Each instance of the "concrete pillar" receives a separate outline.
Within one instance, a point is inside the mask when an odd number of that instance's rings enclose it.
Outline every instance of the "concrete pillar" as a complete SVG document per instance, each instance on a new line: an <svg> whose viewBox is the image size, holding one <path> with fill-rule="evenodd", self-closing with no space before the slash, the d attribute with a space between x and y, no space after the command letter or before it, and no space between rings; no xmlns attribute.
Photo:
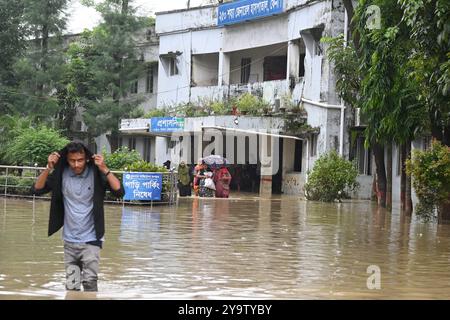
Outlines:
<svg viewBox="0 0 450 320"><path fill-rule="evenodd" d="M273 149L271 136L263 135L259 135L260 143L260 158L261 164L260 187L260 197L271 197L272 193L272 180L273 174L272 176L273 154Z"/></svg>
<svg viewBox="0 0 450 320"><path fill-rule="evenodd" d="M167 138L163 137L155 137L155 162L156 164L161 166L166 160L169 160L168 157L169 156L167 150L168 147L167 142Z"/></svg>
<svg viewBox="0 0 450 320"><path fill-rule="evenodd" d="M287 72L286 74L288 82L291 77L297 78L298 77L299 67L300 53L300 49L298 43L294 41L289 41L288 45L287 54Z"/></svg>
<svg viewBox="0 0 450 320"><path fill-rule="evenodd" d="M218 79L218 86L225 86L229 84L230 76L230 55L221 51L219 53L219 58Z"/></svg>

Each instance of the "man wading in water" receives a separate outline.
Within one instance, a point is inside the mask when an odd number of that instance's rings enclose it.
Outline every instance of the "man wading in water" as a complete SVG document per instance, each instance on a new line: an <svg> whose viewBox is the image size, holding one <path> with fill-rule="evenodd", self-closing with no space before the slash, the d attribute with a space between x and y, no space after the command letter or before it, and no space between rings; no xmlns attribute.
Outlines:
<svg viewBox="0 0 450 320"><path fill-rule="evenodd" d="M64 225L63 231L64 249L64 258L66 273L66 290L80 290L80 279L85 291L97 291L97 274L99 269L100 251L102 245L105 228L103 203L106 189L111 189L113 195L119 198L123 196L124 191L120 182L107 167L101 155L93 155L81 142L71 142L60 151L51 153L48 158L47 168L40 174L32 190L35 195L40 195L52 191L48 235L50 236L59 230Z"/></svg>

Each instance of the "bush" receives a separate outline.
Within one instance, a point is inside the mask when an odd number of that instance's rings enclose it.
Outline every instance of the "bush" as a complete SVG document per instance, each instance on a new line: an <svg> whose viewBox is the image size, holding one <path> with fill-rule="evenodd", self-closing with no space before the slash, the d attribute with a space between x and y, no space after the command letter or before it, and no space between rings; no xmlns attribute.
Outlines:
<svg viewBox="0 0 450 320"><path fill-rule="evenodd" d="M21 176L15 176L9 175L6 181L6 180L6 176L0 176L0 191L4 194L6 182L8 183L7 190L7 194L14 195L31 195L30 189L34 182L35 181L34 176L27 175Z"/></svg>
<svg viewBox="0 0 450 320"><path fill-rule="evenodd" d="M5 164L12 164L6 159L5 155L9 145L11 144L15 137L19 135L21 131L28 128L32 126L32 122L29 118L25 118L17 116L12 116L7 114L0 116L0 163Z"/></svg>
<svg viewBox="0 0 450 320"><path fill-rule="evenodd" d="M359 184L356 180L358 173L353 163L342 158L334 151L330 152L330 153L323 155L316 161L313 169L308 178L308 181L305 186L307 200L318 200L327 202L331 202L335 200L340 200L348 196L348 191L352 191L358 188Z"/></svg>
<svg viewBox="0 0 450 320"><path fill-rule="evenodd" d="M231 113L231 108L226 104L222 102L218 101L215 101L211 103L210 108L213 114L216 115L226 115Z"/></svg>
<svg viewBox="0 0 450 320"><path fill-rule="evenodd" d="M264 109L268 109L270 106L267 102L260 98L249 93L245 93L238 98L236 104L237 109L242 113L246 113L251 115L255 115L259 113L263 112Z"/></svg>
<svg viewBox="0 0 450 320"><path fill-rule="evenodd" d="M144 115L143 114L143 118L147 118L164 117L169 116L169 111L165 108L161 108L163 109L153 109L148 112Z"/></svg>
<svg viewBox="0 0 450 320"><path fill-rule="evenodd" d="M439 212L441 205L448 201L450 196L450 148L434 140L430 149L425 151L415 150L413 152L412 159L406 161L406 167L407 173L413 177L413 185L419 200L419 202L415 209L417 214L426 220L433 217L436 209Z"/></svg>
<svg viewBox="0 0 450 320"><path fill-rule="evenodd" d="M5 157L8 162L17 165L28 165L32 166L36 163L40 166L45 166L47 162L48 156L51 152L56 151L64 147L69 141L69 140L61 136L59 132L50 128L44 126L36 129L32 127L20 130L17 135L7 147L5 153Z"/></svg>
<svg viewBox="0 0 450 320"><path fill-rule="evenodd" d="M108 154L104 151L102 151L105 163L111 170L122 170L126 167L128 167L135 162L142 160L141 155L135 150L130 150L126 147L123 146L119 148L112 154Z"/></svg>
<svg viewBox="0 0 450 320"><path fill-rule="evenodd" d="M163 167L164 166L159 166L155 164L147 162L143 160L140 160L133 163L126 168L122 168L127 170L125 171L138 172L168 172L167 168Z"/></svg>

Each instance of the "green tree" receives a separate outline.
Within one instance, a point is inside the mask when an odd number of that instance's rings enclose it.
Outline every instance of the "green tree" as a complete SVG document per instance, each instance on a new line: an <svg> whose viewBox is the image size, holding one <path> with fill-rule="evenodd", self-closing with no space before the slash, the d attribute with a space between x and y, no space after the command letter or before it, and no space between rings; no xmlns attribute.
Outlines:
<svg viewBox="0 0 450 320"><path fill-rule="evenodd" d="M403 160L409 157L409 149L410 143L417 133L422 132L425 125L423 117L424 107L417 98L418 84L410 75L414 69L414 65L408 61L415 46L410 36L410 29L403 20L403 10L396 0L360 0L354 9L351 1L344 1L351 20L350 29L353 37L348 43L347 47L343 48L343 37L327 41L331 43L327 53L335 66L335 70L338 75L337 90L346 103L354 107L359 107L368 124L365 130L366 146L372 147L376 164L376 173L379 205L384 206L390 204L391 176L386 173L385 154L384 145L388 146L388 154L392 154L389 145L394 141L403 146ZM376 4L381 10L381 23L380 28L367 28L369 14L368 7ZM408 212L412 211L412 204L410 196L410 181L402 174L402 194L404 198L403 205ZM392 166L390 157L387 164L389 170Z"/></svg>
<svg viewBox="0 0 450 320"><path fill-rule="evenodd" d="M99 95L94 84L94 74L89 65L89 61L85 58L86 50L83 45L84 41L90 35L90 31L85 31L81 36L81 40L71 43L68 48L65 54L66 60L63 71L58 94L59 112L57 122L57 127L65 131L68 136L73 136L74 132L71 130L76 113L78 109L83 110L83 107L87 105L89 101L96 100Z"/></svg>
<svg viewBox="0 0 450 320"><path fill-rule="evenodd" d="M19 135L22 131L28 128L32 125L32 121L28 118L24 118L16 115L5 114L5 115L0 116L0 164L10 164L6 157L6 153L8 146L12 144L15 137Z"/></svg>
<svg viewBox="0 0 450 320"><path fill-rule="evenodd" d="M41 166L46 166L48 156L51 152L59 150L65 146L70 141L64 137L56 130L43 126L38 128L29 127L29 128L18 130L18 134L11 142L8 146L5 153L5 157L8 162L15 165L32 165L37 164Z"/></svg>
<svg viewBox="0 0 450 320"><path fill-rule="evenodd" d="M414 50L409 59L414 68L410 73L416 82L418 89L418 99L425 105L428 112L429 120L429 126L432 136L439 141L442 141L445 145L450 146L450 101L449 97L450 89L450 4L449 0L399 0L403 10L403 20L407 25L409 32L409 37L414 43Z"/></svg>
<svg viewBox="0 0 450 320"><path fill-rule="evenodd" d="M24 0L23 23L30 35L34 39L27 41L27 47L26 54L15 62L14 67L14 77L16 83L14 89L14 111L22 115L29 115L33 117L35 121L40 122L51 121L53 117L57 114L59 106L56 93L58 89L60 77L64 63L62 48L63 42L61 37L66 25L67 18L64 13L69 0L44 0L40 1L30 0Z"/></svg>
<svg viewBox="0 0 450 320"><path fill-rule="evenodd" d="M27 30L23 22L24 1L20 0L14 1L0 0L0 86L0 114L10 113L14 102L12 95L14 80L12 66L15 60L23 54L26 42Z"/></svg>
<svg viewBox="0 0 450 320"><path fill-rule="evenodd" d="M90 136L94 137L104 133L109 133L108 138L113 151L117 149L118 127L120 119L126 116L136 108L142 99L139 95L130 94L131 88L136 82L140 75L146 71L146 64L141 60L142 53L138 46L137 35L152 23L153 19L146 18L137 16L131 2L126 0L107 0L95 5L96 10L101 13L104 21L90 32L85 32L83 39L83 52L79 57L84 60L89 72L85 72L87 90L83 92L78 92L84 109L83 119L87 126ZM89 4L90 0L84 3Z"/></svg>
<svg viewBox="0 0 450 320"><path fill-rule="evenodd" d="M416 209L417 214L426 218L434 217L435 210L437 210L439 223L450 223L450 216L446 208L450 198L450 148L437 141L433 141L431 149L424 151L414 150L412 160L409 160L407 164L408 173L414 177L413 184L417 195L419 199L419 204Z"/></svg>

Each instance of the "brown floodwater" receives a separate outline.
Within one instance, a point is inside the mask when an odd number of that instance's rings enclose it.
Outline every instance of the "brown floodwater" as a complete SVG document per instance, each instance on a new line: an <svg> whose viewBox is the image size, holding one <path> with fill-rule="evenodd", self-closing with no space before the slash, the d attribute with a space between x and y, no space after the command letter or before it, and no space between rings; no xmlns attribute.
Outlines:
<svg viewBox="0 0 450 320"><path fill-rule="evenodd" d="M286 196L264 199L245 194L232 199L207 199L181 198L176 206L155 206L151 207L107 205L105 209L106 221L106 240L101 255L98 293L66 292L61 232L49 238L47 232L49 202L0 198L0 299L82 299L86 298L115 299L450 299L450 225L440 226L433 222L425 223L414 217L410 219L402 216L396 207L391 213L378 209L370 201L353 201L329 204L309 202ZM368 266L376 266L380 269L379 289L368 289Z"/></svg>

